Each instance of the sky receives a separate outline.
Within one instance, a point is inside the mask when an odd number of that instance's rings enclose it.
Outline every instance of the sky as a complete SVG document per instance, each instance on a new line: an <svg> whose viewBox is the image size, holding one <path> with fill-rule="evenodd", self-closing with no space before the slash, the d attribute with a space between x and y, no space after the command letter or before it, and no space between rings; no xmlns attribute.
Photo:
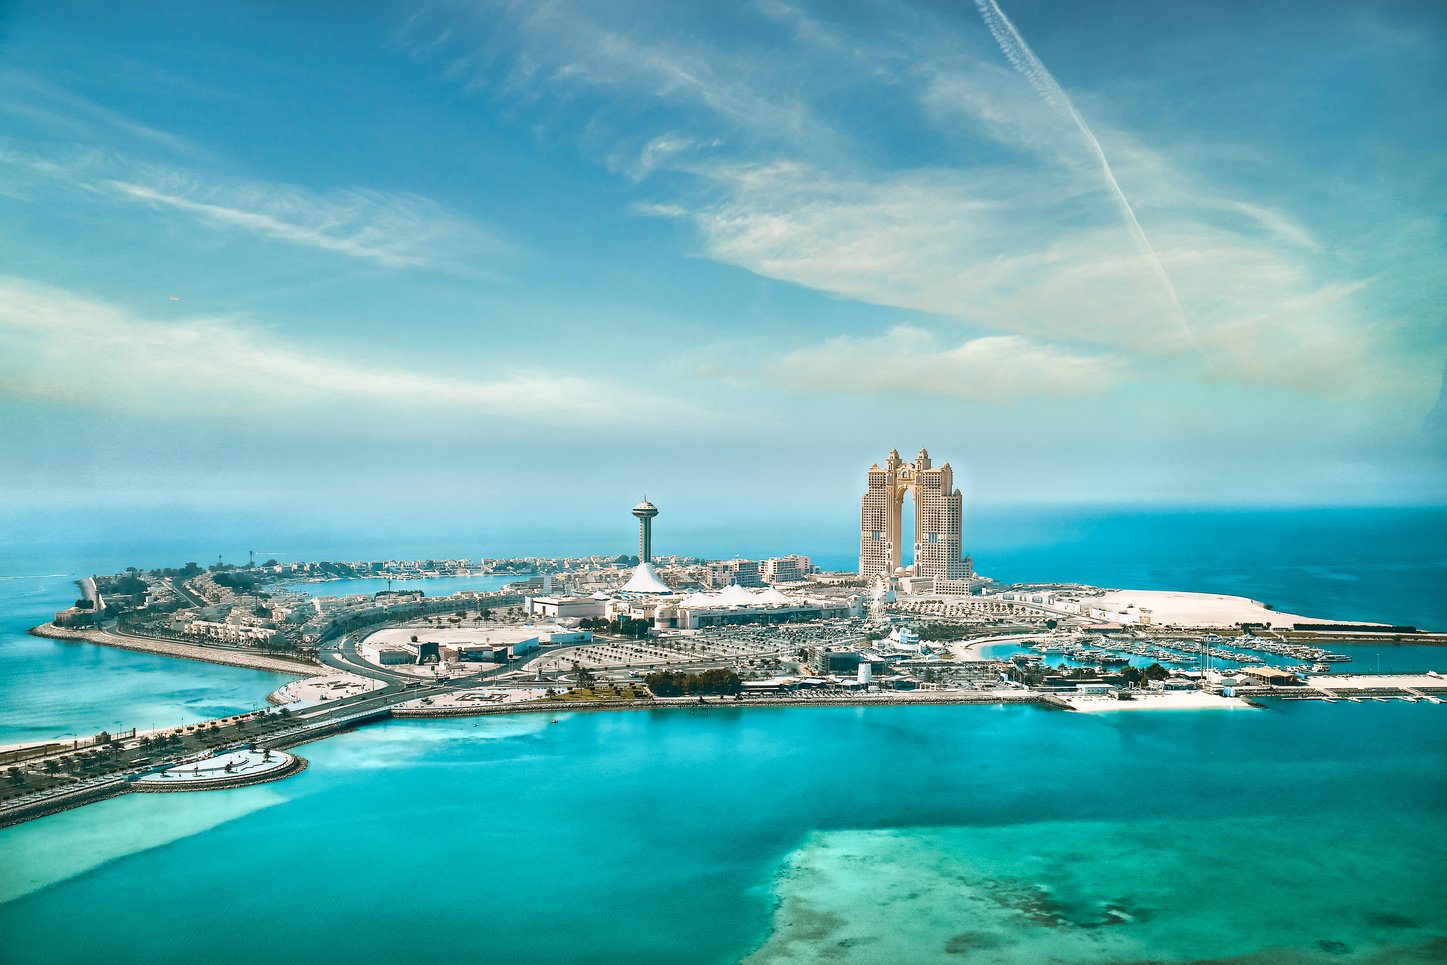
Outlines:
<svg viewBox="0 0 1447 965"><path fill-rule="evenodd" d="M853 527L865 469L895 447L953 463L969 508L1016 505L1440 505L1447 501L1447 410L1441 400L1446 354L1447 14L1439 3L955 0L951 2L528 2L129 4L0 2L0 483L10 510L29 519L253 513L389 529L465 516L583 522L623 511L644 493L683 523L807 519Z"/></svg>

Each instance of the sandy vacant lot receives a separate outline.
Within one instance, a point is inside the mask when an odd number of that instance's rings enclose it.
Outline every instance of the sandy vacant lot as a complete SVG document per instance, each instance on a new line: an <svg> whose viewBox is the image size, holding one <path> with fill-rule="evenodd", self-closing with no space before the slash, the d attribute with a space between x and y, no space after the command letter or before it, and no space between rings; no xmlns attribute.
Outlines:
<svg viewBox="0 0 1447 965"><path fill-rule="evenodd" d="M1121 610L1131 607L1151 610L1153 624L1192 627L1230 627L1243 622L1264 624L1289 629L1294 623L1325 623L1342 622L1270 610L1262 603L1242 597L1222 595L1173 591L1119 590L1088 600L1090 604Z"/></svg>

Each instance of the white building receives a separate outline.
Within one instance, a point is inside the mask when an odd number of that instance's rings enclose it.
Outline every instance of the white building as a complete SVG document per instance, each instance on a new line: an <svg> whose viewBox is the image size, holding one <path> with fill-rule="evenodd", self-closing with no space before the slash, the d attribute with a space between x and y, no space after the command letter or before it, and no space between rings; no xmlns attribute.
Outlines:
<svg viewBox="0 0 1447 965"><path fill-rule="evenodd" d="M567 619L603 618L608 616L609 597L600 591L590 596L539 596L528 599L527 604L528 611L532 614L554 620Z"/></svg>
<svg viewBox="0 0 1447 965"><path fill-rule="evenodd" d="M803 555L794 554L792 555L765 559L760 565L760 575L763 581L770 584L800 582L804 581L815 569L810 558Z"/></svg>
<svg viewBox="0 0 1447 965"><path fill-rule="evenodd" d="M688 629L749 623L772 623L845 618L851 610L847 601L787 595L771 588L756 592L737 585L732 585L716 593L699 593L659 602L654 612L655 624L660 627L674 627Z"/></svg>

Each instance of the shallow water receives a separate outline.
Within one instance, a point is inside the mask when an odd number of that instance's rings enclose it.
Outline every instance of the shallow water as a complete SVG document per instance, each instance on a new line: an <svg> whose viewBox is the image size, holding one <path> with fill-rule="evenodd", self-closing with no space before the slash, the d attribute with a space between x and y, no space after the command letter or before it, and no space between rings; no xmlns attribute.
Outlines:
<svg viewBox="0 0 1447 965"><path fill-rule="evenodd" d="M89 644L28 636L27 628L47 621L76 598L75 573L52 572L35 574L10 574L0 581L0 744L83 737L105 730L177 726L263 707L266 695L294 677L269 672L215 665Z"/></svg>
<svg viewBox="0 0 1447 965"><path fill-rule="evenodd" d="M0 928L35 962L96 961L119 950L158 962L192 961L194 948L156 942L173 924L165 902L111 903L106 896L130 892L221 896L187 904L186 930L229 937L208 953L215 962L253 962L274 952L274 910L298 909L286 936L289 956L367 961L734 961L757 950L762 960L960 960L1038 961L1047 953L1069 961L1183 960L1280 952L1352 962L1447 935L1447 888L1437 870L1447 858L1447 719L1442 706L1307 704L1244 712L1080 715L1027 707L808 708L589 714L389 723L306 747L309 770L261 789L128 797L0 833L5 866L30 866L88 825L113 829L110 858L0 906ZM261 791L275 798L214 823L221 801ZM89 929L60 933L47 924L74 907L87 907ZM156 841L144 828L182 827L185 837Z"/></svg>

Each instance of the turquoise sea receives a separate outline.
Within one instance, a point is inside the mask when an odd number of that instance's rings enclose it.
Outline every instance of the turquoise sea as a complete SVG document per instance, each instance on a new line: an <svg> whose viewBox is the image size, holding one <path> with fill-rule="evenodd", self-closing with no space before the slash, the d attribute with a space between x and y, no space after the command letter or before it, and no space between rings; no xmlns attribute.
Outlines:
<svg viewBox="0 0 1447 965"><path fill-rule="evenodd" d="M220 666L112 648L27 636L26 629L51 619L56 611L76 600L79 571L15 572L13 560L9 572L0 571L0 745L87 736L102 730L150 729L196 722L265 706L265 695L293 678L278 674Z"/></svg>
<svg viewBox="0 0 1447 965"><path fill-rule="evenodd" d="M429 596L444 596L463 591L488 592L498 590L510 583L527 578L514 575L477 575L473 576L461 576L401 579L391 581L390 588L397 591L420 591ZM302 581L286 584L287 588L313 596L343 596L355 594L375 594L389 589L389 581L383 577L359 577L322 581Z"/></svg>
<svg viewBox="0 0 1447 965"><path fill-rule="evenodd" d="M125 797L0 831L0 960L22 962L337 960L369 961L810 962L1427 962L1447 959L1447 706L1403 703L1340 706L1305 702L1246 711L1071 714L1030 707L810 708L546 715L388 723L305 747L311 768L283 782L235 791ZM1297 612L1442 626L1447 512L1396 510L1259 514L1133 517L1047 514L1015 521L1018 546L982 531L976 561L995 576L1240 592ZM8 545L0 569L0 732L18 740L253 707L284 677L24 637L23 629L75 596L69 581L89 569L215 557L210 547L117 540L103 547ZM374 555L482 554L477 546L379 549ZM1390 651L1409 670L1445 651L1404 647ZM768 533L751 552L782 552Z"/></svg>

